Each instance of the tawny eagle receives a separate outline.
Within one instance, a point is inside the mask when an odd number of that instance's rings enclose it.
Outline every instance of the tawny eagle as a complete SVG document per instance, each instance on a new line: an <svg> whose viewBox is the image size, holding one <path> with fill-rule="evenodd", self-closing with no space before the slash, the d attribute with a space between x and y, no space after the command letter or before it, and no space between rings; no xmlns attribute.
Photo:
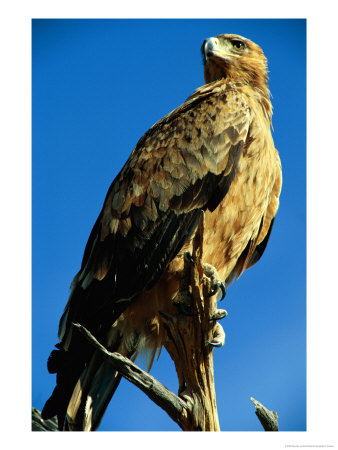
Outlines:
<svg viewBox="0 0 338 450"><path fill-rule="evenodd" d="M267 61L260 47L246 38L236 35L225 34L205 40L202 47L205 84L196 90L185 102L154 125L141 137L124 166L109 188L102 210L93 228L84 252L81 268L72 282L70 296L60 321L58 350L53 351L48 362L49 372L57 374L57 384L42 413L45 419L58 415L59 429L80 430L95 430L120 380L111 365L104 362L73 328L74 321L82 324L103 344L109 349L131 357L143 349L149 349L151 363L156 351L161 348L165 338L159 312L181 313L175 302L183 266L183 255L191 250L191 244L201 214L205 214L204 260L216 269L220 278L228 283L239 277L244 270L255 264L264 252L278 207L282 180L280 160L271 135L271 121L272 109L267 79Z"/></svg>

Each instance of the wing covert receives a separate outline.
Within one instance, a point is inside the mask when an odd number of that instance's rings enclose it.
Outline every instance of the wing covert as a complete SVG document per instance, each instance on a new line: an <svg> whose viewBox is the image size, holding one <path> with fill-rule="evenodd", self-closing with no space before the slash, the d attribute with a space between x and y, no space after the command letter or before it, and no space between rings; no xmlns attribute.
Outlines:
<svg viewBox="0 0 338 450"><path fill-rule="evenodd" d="M216 81L199 89L182 105L153 126L139 141L125 165L109 189L102 210L89 239L77 281L83 289L89 289L91 284L100 285L110 292L109 301L117 302L126 299L130 299L140 292L151 287L158 279L168 264L176 255L196 227L202 210L214 210L226 194L235 175L237 166L249 128L251 117L245 97L224 89L224 83Z"/></svg>

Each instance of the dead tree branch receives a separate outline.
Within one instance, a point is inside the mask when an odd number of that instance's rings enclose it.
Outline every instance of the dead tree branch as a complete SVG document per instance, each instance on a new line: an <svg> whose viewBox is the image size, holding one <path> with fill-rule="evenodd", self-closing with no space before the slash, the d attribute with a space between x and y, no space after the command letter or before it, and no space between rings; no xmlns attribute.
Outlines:
<svg viewBox="0 0 338 450"><path fill-rule="evenodd" d="M184 424L184 430L220 431L216 402L216 398L214 382L213 347L212 343L217 335L220 343L224 334L222 327L214 319L220 316L216 306L216 296L208 297L212 289L210 279L204 276L204 269L202 264L203 252L203 242L204 222L202 217L194 239L192 258L185 257L183 275L181 283L179 302L190 301L191 316L180 314L176 315L162 314L162 321L167 333L167 339L164 345L174 362L179 380L179 396L185 399L190 406L188 419Z"/></svg>
<svg viewBox="0 0 338 450"><path fill-rule="evenodd" d="M258 401L251 397L250 399L253 403L255 407L255 412L257 416L265 431L279 431L278 422L278 416L277 412L269 410L262 404Z"/></svg>
<svg viewBox="0 0 338 450"><path fill-rule="evenodd" d="M86 328L79 324L73 324L86 338L87 340L105 355L106 355L115 368L124 377L144 392L150 399L167 412L170 417L181 426L181 422L185 420L187 416L187 411L188 407L185 401L170 391L152 376L143 370L127 358L116 352L110 352L96 340L96 339Z"/></svg>
<svg viewBox="0 0 338 450"><path fill-rule="evenodd" d="M33 406L32 411L32 431L58 431L58 427L56 419L54 418L47 420L43 420L41 417L41 412L35 408Z"/></svg>
<svg viewBox="0 0 338 450"><path fill-rule="evenodd" d="M144 371L130 360L118 353L109 352L86 328L79 324L73 324L97 350L106 356L117 371L124 377L140 389L153 401L159 406L185 431L220 431L216 402L214 379L213 351L215 346L223 346L225 335L223 329L216 320L225 316L227 311L217 309L216 295L209 296L213 289L211 278L212 267L202 263L203 251L204 218L202 217L194 238L192 255L186 254L184 258L184 265L177 302L187 308L184 314L179 312L175 314L164 311L160 312L161 326L166 330L164 345L174 362L179 382L179 391L177 395L170 391L150 374ZM277 413L267 410L262 404L251 398L256 408L256 414L266 431L278 431ZM40 423L39 418L33 418L33 422L38 423L36 430L49 430L53 429L53 424Z"/></svg>
<svg viewBox="0 0 338 450"><path fill-rule="evenodd" d="M138 387L153 401L159 406L185 431L220 431L218 418L214 380L213 353L214 345L222 344L224 340L224 333L222 328L215 319L222 317L227 313L216 309L216 296L207 296L212 290L210 278L206 276L202 263L203 247L204 218L202 217L194 239L192 255L185 256L181 284L177 302L184 304L192 311L188 314L177 313L173 315L163 311L161 315L161 324L167 333L164 345L174 362L179 382L179 389L178 396L171 392L153 377L126 358L117 353L111 353L95 339L88 330L78 324L74 324L87 339L108 358L121 375Z"/></svg>

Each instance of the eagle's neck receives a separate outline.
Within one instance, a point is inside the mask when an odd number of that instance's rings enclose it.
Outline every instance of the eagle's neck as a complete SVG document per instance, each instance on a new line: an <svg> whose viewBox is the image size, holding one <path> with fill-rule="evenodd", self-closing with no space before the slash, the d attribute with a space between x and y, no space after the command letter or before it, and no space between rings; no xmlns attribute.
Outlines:
<svg viewBox="0 0 338 450"><path fill-rule="evenodd" d="M204 67L204 75L206 83L210 83L218 80L224 80L227 82L250 86L255 92L257 101L259 102L263 110L264 114L269 120L271 123L272 111L272 107L270 99L270 94L268 86L268 79L266 62L265 59L261 61L255 61L249 64L249 62L243 62L240 60L232 62L223 61L223 63L207 63Z"/></svg>
<svg viewBox="0 0 338 450"><path fill-rule="evenodd" d="M240 83L250 86L253 90L256 96L256 98L263 110L264 114L268 119L271 123L272 111L272 105L270 99L270 93L268 85L268 79L267 72L264 70L257 71L251 70L253 71L242 72L241 77L237 71L234 75L230 72L226 78L231 79Z"/></svg>
<svg viewBox="0 0 338 450"><path fill-rule="evenodd" d="M271 122L272 114L272 106L270 98L270 92L267 85L268 84L264 85L259 84L255 85L253 83L253 86L254 90L257 95L257 99L261 106L265 115L270 122Z"/></svg>

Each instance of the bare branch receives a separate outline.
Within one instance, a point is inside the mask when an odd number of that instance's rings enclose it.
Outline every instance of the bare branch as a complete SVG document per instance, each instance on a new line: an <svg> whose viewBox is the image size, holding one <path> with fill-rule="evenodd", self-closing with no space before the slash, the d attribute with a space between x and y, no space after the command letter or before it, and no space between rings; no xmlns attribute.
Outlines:
<svg viewBox="0 0 338 450"><path fill-rule="evenodd" d="M269 410L262 404L258 401L251 397L250 399L253 403L256 409L256 411L255 412L265 431L279 431L278 422L278 416L277 412Z"/></svg>
<svg viewBox="0 0 338 450"><path fill-rule="evenodd" d="M204 431L220 431L217 411L214 381L213 348L224 343L224 333L220 324L214 320L225 316L226 312L217 310L216 297L213 293L211 297L209 293L213 292L210 277L205 275L202 262L203 252L203 243L204 221L202 217L193 241L193 254L184 258L184 265L181 284L177 300L178 304L185 304L191 312L174 314L164 311L160 312L161 325L165 329L166 335L164 345L174 362L178 377L179 385L179 397L171 392L157 380L132 362L118 353L111 353L95 339L88 330L78 324L73 324L90 342L106 356L120 374L143 391L147 396L159 406L185 431L199 430Z"/></svg>
<svg viewBox="0 0 338 450"><path fill-rule="evenodd" d="M32 431L58 431L58 427L56 419L54 418L47 420L43 420L41 416L41 412L37 409L33 407L32 410Z"/></svg>
<svg viewBox="0 0 338 450"><path fill-rule="evenodd" d="M179 396L175 395L151 375L140 368L129 359L116 352L110 352L84 327L76 322L72 325L97 349L101 352L121 375L140 389L155 403L159 406L185 431L220 431L216 402L216 396L214 382L213 348L224 344L225 335L223 329L217 320L226 316L226 311L218 310L213 285L217 273L212 266L202 263L204 222L202 217L193 241L193 255L186 254L184 258L184 265L178 297L176 301L184 307L181 313L174 314L164 311L160 312L161 323L166 331L164 345L174 362L178 377L179 385ZM269 410L259 402L251 398L255 406L257 416L266 431L278 431L277 413ZM53 429L54 423L49 424L38 417L33 419L37 430L45 431Z"/></svg>
<svg viewBox="0 0 338 450"><path fill-rule="evenodd" d="M213 350L216 343L224 343L224 333L220 324L214 319L223 316L217 309L216 296L209 294L212 290L210 278L205 274L202 262L203 254L204 217L202 216L193 241L193 250L190 258L186 255L184 259L184 268L182 274L182 279L177 301L181 303L187 303L191 311L191 315L181 314L175 315L161 314L162 324L166 330L167 339L165 340L164 345L174 362L179 382L179 395L184 398L191 407L188 420L184 425L184 430L220 431L216 402L216 396L214 382Z"/></svg>
<svg viewBox="0 0 338 450"><path fill-rule="evenodd" d="M104 354L106 355L111 363L118 372L129 381L143 391L150 399L167 412L167 413L178 425L182 427L182 423L187 419L187 411L189 407L185 401L173 393L152 376L133 363L132 361L116 352L110 352L102 345L95 338L86 328L79 324L75 323L73 325L85 336L87 340Z"/></svg>

